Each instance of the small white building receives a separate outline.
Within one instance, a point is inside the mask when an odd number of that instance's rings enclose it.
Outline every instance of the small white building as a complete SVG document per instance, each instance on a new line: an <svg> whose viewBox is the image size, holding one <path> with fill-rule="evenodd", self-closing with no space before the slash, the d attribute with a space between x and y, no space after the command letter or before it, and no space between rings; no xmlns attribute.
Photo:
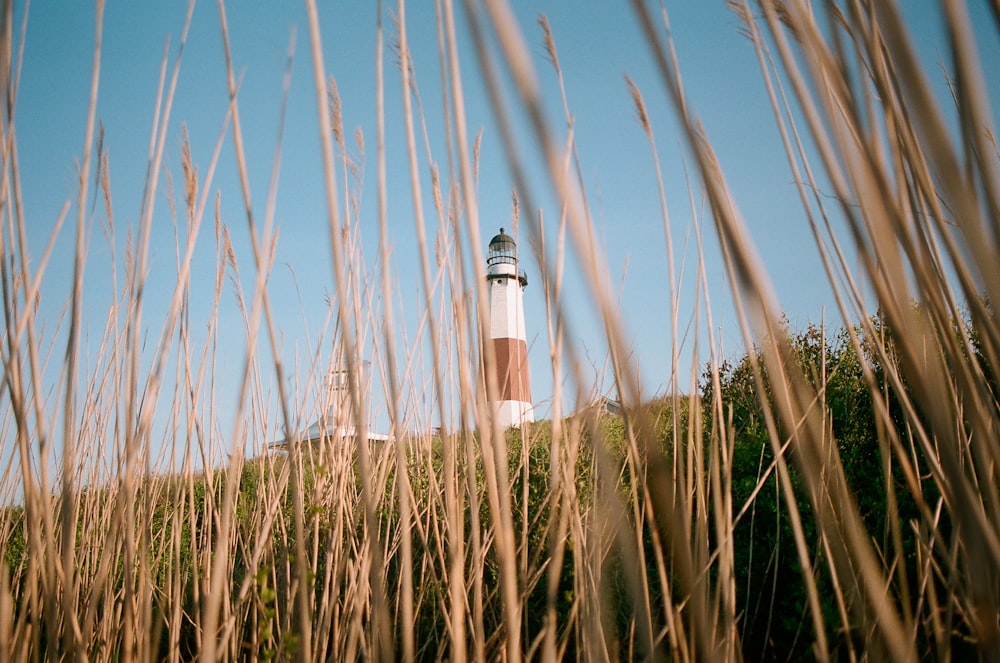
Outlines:
<svg viewBox="0 0 1000 663"><path fill-rule="evenodd" d="M324 404L325 413L305 430L297 435L285 438L275 443L273 447L286 449L293 438L304 444L316 445L322 443L356 442L360 437L372 442L386 442L394 439L390 435L369 430L361 436L352 421L348 376L346 369L330 371L325 385Z"/></svg>

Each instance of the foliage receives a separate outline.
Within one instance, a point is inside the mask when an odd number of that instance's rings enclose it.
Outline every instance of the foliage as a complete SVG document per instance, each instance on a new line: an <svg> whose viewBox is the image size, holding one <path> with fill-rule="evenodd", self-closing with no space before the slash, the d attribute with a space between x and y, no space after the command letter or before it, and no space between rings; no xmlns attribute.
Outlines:
<svg viewBox="0 0 1000 663"><path fill-rule="evenodd" d="M760 368L763 394L757 389L753 365L764 365L759 348L735 360L722 362L718 370L724 419L714 417L711 369L707 369L702 380L702 403L714 435L725 435L732 445L732 499L738 511L746 511L734 526L734 561L740 601L742 645L747 659L801 658L808 655L814 639L807 616L806 596L801 579L803 571L794 550L792 517L779 488L774 467L774 447L765 425L764 405L773 410L775 396L765 368ZM877 338L860 326L850 331L843 328L832 333L816 324L788 336L799 370L809 378L833 439L857 508L882 557L900 566L894 576L916 584L921 576L916 551L918 544L915 533L922 513L884 441L872 394L886 396L898 436L906 438L905 420L899 412L898 398L887 385L884 367L871 350L876 344L892 349L891 335L875 317L871 322ZM790 474L796 497L796 505L820 590L830 641L847 650L844 638L852 637L853 623L842 623L829 570L829 549L824 546L814 511L795 463L790 464ZM934 503L939 492L928 474L921 472L923 499ZM901 587L897 584L892 590L899 600L920 595L918 586ZM892 528L900 522L901 540L893 540ZM789 433L779 429L779 443L787 443ZM870 352L855 352L854 339ZM937 523L942 532L948 531L947 518ZM919 647L930 646L927 632ZM955 644L961 644L959 623ZM785 455L793 459L794 453L786 448Z"/></svg>

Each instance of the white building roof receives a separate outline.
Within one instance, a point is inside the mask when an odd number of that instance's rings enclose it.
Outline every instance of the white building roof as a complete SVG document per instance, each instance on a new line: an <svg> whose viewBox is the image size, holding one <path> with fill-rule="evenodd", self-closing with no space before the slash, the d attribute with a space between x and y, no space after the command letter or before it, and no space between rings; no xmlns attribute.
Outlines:
<svg viewBox="0 0 1000 663"><path fill-rule="evenodd" d="M302 443L313 443L324 439L332 441L342 440L352 442L359 437L356 427L339 425L324 422L320 420L315 422L298 437ZM387 442L393 439L391 435L369 431L364 437L369 441L376 442ZM286 448L291 439L286 437L270 445L275 448Z"/></svg>

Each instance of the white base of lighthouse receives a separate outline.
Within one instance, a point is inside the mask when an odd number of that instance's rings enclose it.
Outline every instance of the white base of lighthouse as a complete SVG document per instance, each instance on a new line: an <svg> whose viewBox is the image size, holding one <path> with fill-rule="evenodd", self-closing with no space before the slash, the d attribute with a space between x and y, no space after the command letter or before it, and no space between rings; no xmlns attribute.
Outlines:
<svg viewBox="0 0 1000 663"><path fill-rule="evenodd" d="M520 426L522 423L535 421L532 403L521 401L506 400L504 401L494 401L490 403L491 411L492 415L497 422L501 430L505 430L512 426Z"/></svg>

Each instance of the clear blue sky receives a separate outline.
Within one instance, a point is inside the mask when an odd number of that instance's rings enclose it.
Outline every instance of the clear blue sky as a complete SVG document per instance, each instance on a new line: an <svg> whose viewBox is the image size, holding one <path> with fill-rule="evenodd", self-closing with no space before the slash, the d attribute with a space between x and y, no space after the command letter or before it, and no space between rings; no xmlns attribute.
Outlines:
<svg viewBox="0 0 1000 663"><path fill-rule="evenodd" d="M542 12L550 19L563 68L591 206L647 390L661 393L669 380L670 356L665 244L648 144L637 122L623 75L630 74L645 94L663 162L678 254L684 251L682 325L692 313L695 258L681 144L674 118L628 4L589 0L581 2L513 2L531 49L548 105L558 110L558 93L535 18ZM303 3L246 0L227 6L234 64L242 79L239 98L255 211L262 220L276 141L286 55L294 31L296 43L275 218L281 233L269 286L290 371L319 333L333 287L307 21ZM688 96L714 145L791 324L800 326L835 312L784 157L750 42L740 34L740 23L721 0L667 3ZM40 256L62 205L76 196L76 164L82 155L94 31L94 10L90 3L35 0L30 5L15 123L32 255ZM126 232L138 222L163 49L173 63L184 22L185 3L108 1L106 9L98 113L109 155L119 265L123 261ZM346 132L362 131L367 149L360 184L360 221L367 252L373 259L377 245L374 144L376 2L320 3L326 65L341 91ZM183 59L163 164L178 190L174 200L181 206L181 127L190 133L194 161L203 178L227 109L226 77L217 5L198 2ZM393 54L386 54L390 225L407 333L414 333L419 281L401 109L400 77ZM479 212L484 239L509 222L511 181L462 15L458 17L470 130L484 135L479 187ZM407 8L408 29L435 160L445 169L446 157L441 123L439 66L432 2L411 2ZM174 230L166 200L167 182L162 177L155 210L146 321L156 333L175 277ZM101 205L94 211L87 270L85 323L92 357L113 296ZM222 217L232 230L244 283L251 284L253 267L230 133L211 190L221 195ZM523 266L532 278L526 299L536 413L547 416L552 388L538 272L528 259ZM42 317L55 326L70 292L74 209L60 238L46 280ZM222 350L220 375L223 405L229 405L243 358L242 328L228 287L220 310L222 332L241 341ZM727 352L737 353L741 344L721 266L710 241L708 269L715 321ZM908 16L935 75L935 59L948 60L938 31L936 3L906 0ZM972 5L993 101L1000 95L998 40L984 1ZM197 307L210 303L215 261L211 213L204 224L191 292ZM579 315L576 340L598 366L604 361L603 333L587 315ZM579 312L590 308L584 290L570 286L566 304ZM550 225L559 215L552 199L539 199ZM428 188L424 193L427 217L436 228ZM692 344L688 339L682 375L690 370ZM19 2L15 18L19 27L25 6Z"/></svg>

